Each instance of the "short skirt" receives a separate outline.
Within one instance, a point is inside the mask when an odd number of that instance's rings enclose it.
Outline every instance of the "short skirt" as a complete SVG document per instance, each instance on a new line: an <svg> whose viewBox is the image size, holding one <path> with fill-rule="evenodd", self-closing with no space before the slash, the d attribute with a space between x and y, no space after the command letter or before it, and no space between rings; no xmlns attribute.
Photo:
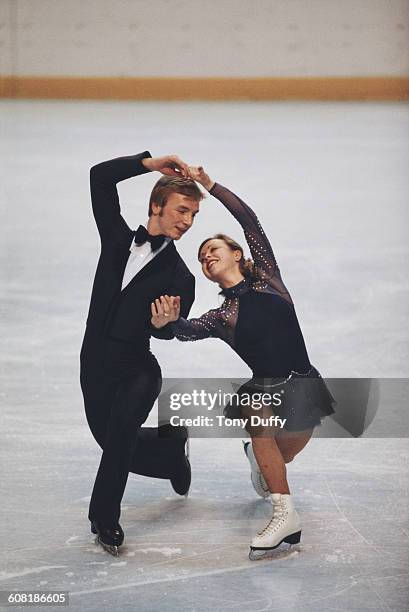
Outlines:
<svg viewBox="0 0 409 612"><path fill-rule="evenodd" d="M291 372L287 378L260 378L255 376L239 388L235 396L239 398L235 403L230 402L224 409L224 416L228 418L245 418L250 421L252 416L260 416L265 424L267 417L276 416L284 423L281 427L288 432L305 431L321 424L322 418L335 413L334 407L336 403L325 382L316 368L312 365L310 370L305 373Z"/></svg>

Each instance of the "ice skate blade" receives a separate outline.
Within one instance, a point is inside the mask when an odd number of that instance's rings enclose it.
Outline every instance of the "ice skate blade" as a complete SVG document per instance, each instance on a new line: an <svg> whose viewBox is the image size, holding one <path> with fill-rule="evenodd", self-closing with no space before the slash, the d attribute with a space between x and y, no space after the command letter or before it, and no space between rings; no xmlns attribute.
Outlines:
<svg viewBox="0 0 409 612"><path fill-rule="evenodd" d="M283 538L276 546L272 547L250 547L249 560L259 560L267 558L280 558L289 554L292 550L292 546L299 544L301 537L301 530ZM277 549L284 543L289 545L285 548L281 547L278 551Z"/></svg>
<svg viewBox="0 0 409 612"><path fill-rule="evenodd" d="M119 553L118 546L114 545L109 545L103 542L101 538L97 536L95 541L96 543L101 545L103 549L113 556L119 556Z"/></svg>
<svg viewBox="0 0 409 612"><path fill-rule="evenodd" d="M267 499L270 495L270 491L264 487L261 481L260 476L258 476L259 482L259 487L258 489L258 484L254 482L253 477L253 472L251 472L251 481L253 488L259 497L263 499Z"/></svg>
<svg viewBox="0 0 409 612"><path fill-rule="evenodd" d="M293 553L301 552L299 546L290 544L285 547L270 549L251 549L249 553L249 560L253 561L268 560L275 560L282 559L288 557Z"/></svg>
<svg viewBox="0 0 409 612"><path fill-rule="evenodd" d="M265 499L270 496L270 492L265 482L263 483L263 478L260 471L258 473L254 473L250 463L251 470L250 473L250 478L253 488L259 497ZM248 453L248 449L250 445L249 441L242 440L243 447L246 457L249 461Z"/></svg>

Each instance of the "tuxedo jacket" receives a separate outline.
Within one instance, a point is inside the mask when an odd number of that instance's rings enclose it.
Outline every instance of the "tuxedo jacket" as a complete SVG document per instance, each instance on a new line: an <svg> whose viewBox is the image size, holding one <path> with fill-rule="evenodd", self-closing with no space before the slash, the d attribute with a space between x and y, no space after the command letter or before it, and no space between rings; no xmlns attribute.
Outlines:
<svg viewBox="0 0 409 612"><path fill-rule="evenodd" d="M149 339L151 335L159 338L170 339L173 335L168 325L158 330L151 325L151 302L162 294L181 296L181 316L187 317L194 299L194 291L195 279L178 253L172 241L157 255L141 269L122 291L121 288L124 272L129 255L129 251L133 238L133 233L121 215L119 200L116 185L120 181L148 172L140 160L152 156L146 151L137 155L118 158L104 162L92 167L90 173L90 181L92 208L101 240L101 252L94 280L87 322L87 331L119 340L136 344L143 348L149 348Z"/></svg>

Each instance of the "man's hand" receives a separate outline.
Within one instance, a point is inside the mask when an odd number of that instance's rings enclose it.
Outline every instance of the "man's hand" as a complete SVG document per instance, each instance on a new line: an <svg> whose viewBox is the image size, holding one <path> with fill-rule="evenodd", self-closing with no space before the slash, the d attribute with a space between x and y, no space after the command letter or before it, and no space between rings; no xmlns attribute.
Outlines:
<svg viewBox="0 0 409 612"><path fill-rule="evenodd" d="M151 303L151 312L152 316L151 321L152 325L158 329L162 328L170 322L177 321L180 314L180 296L171 296L165 295L157 299Z"/></svg>
<svg viewBox="0 0 409 612"><path fill-rule="evenodd" d="M202 166L188 166L189 177L201 184L208 192L212 188L215 183L209 177L204 170Z"/></svg>
<svg viewBox="0 0 409 612"><path fill-rule="evenodd" d="M141 163L149 170L154 171L158 171L165 175L185 178L189 178L188 170L189 166L176 155L168 155L163 157L151 158L144 158Z"/></svg>

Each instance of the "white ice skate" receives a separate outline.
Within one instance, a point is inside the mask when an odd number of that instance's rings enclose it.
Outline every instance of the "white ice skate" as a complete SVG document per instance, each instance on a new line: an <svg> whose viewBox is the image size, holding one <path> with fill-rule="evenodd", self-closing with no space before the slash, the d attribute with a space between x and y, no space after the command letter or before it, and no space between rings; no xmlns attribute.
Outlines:
<svg viewBox="0 0 409 612"><path fill-rule="evenodd" d="M275 549L283 542L290 544L290 545L299 543L301 536L301 524L299 516L293 506L291 495L287 494L271 494L270 498L273 506L273 515L270 521L264 529L256 536L252 539L249 556L250 560L257 560L266 558L271 556L271 552Z"/></svg>
<svg viewBox="0 0 409 612"><path fill-rule="evenodd" d="M243 440L243 445L245 454L249 461L251 469L251 480L253 487L256 492L260 497L267 498L270 494L268 487L255 458L252 446L252 444Z"/></svg>

